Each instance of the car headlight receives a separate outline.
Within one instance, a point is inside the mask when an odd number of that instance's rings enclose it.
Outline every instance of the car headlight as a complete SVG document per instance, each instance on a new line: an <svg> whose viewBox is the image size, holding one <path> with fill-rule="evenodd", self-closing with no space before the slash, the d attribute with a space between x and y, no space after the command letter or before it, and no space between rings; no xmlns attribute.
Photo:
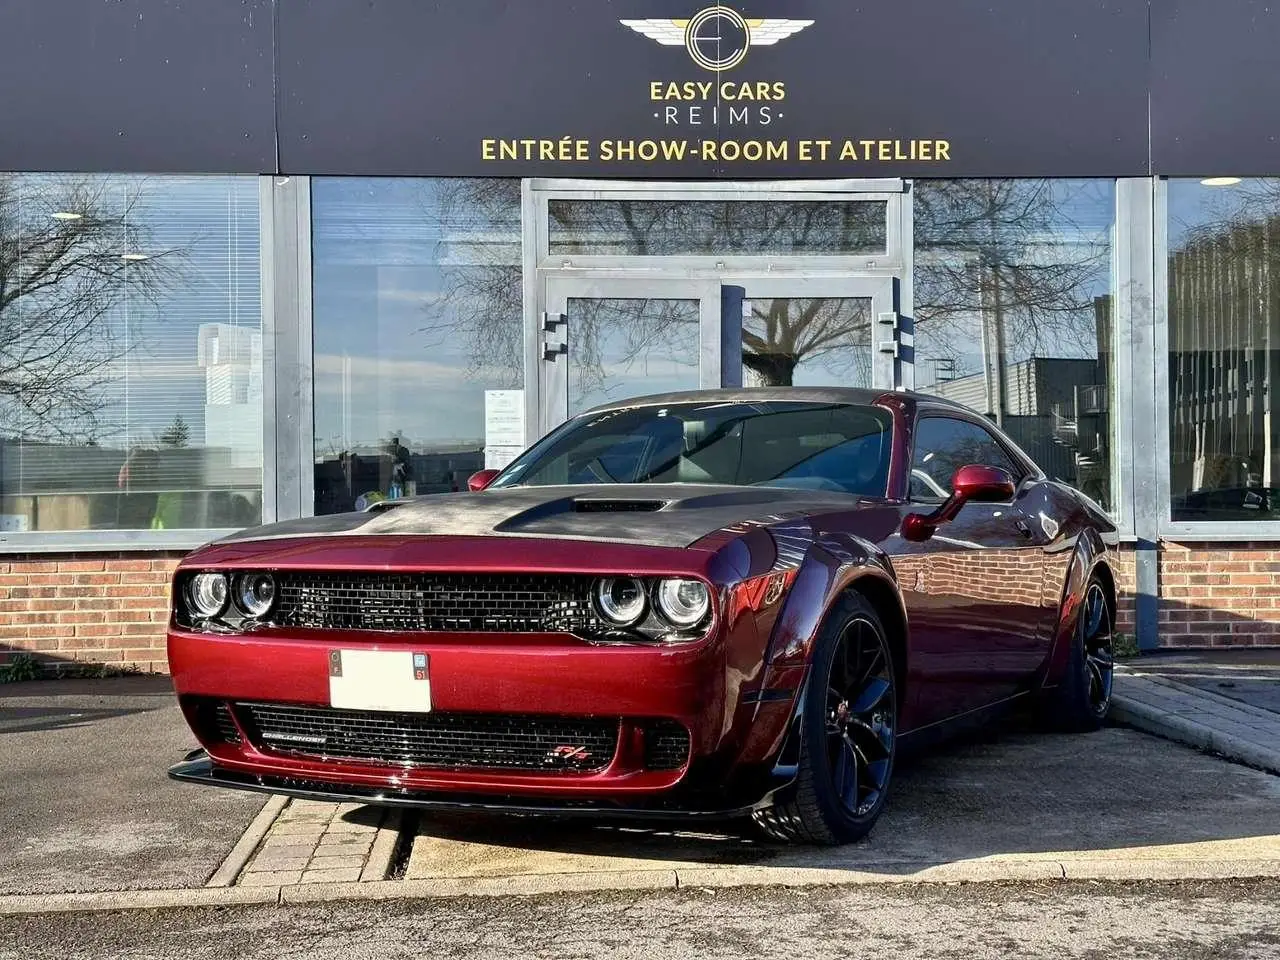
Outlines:
<svg viewBox="0 0 1280 960"><path fill-rule="evenodd" d="M237 577L235 597L236 604L241 611L250 617L257 618L265 616L270 610L276 599L276 587L272 575L264 573L251 573Z"/></svg>
<svg viewBox="0 0 1280 960"><path fill-rule="evenodd" d="M656 593L657 605L662 615L673 625L679 628L691 628L704 619L710 609L710 597L706 585L700 581L688 579L664 579L658 582Z"/></svg>
<svg viewBox="0 0 1280 960"><path fill-rule="evenodd" d="M596 607L604 619L617 626L629 626L638 622L644 615L646 608L646 599L644 586L639 580L632 578L610 578L601 580L596 584L595 595Z"/></svg>
<svg viewBox="0 0 1280 960"><path fill-rule="evenodd" d="M227 606L229 591L227 577L221 573L201 573L193 577L189 583L187 591L187 599L193 612L202 617L209 618L219 616Z"/></svg>

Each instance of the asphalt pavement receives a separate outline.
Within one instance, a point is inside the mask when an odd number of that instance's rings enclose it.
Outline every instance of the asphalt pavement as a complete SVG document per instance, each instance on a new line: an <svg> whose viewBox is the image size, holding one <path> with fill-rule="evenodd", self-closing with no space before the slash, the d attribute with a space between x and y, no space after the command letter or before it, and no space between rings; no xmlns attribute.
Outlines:
<svg viewBox="0 0 1280 960"><path fill-rule="evenodd" d="M1280 882L1238 881L1205 883L1091 883L916 885L882 887L754 888L715 891L691 886L678 891L418 901L340 902L288 907L278 906L0 917L0 960L98 960L103 957L190 960L311 960L425 957L479 960L531 957L540 960L755 960L773 958L934 960L1156 958L1184 960L1274 960L1280 959Z"/></svg>
<svg viewBox="0 0 1280 960"><path fill-rule="evenodd" d="M197 744L186 728L167 677L134 677L105 680L44 681L0 686L0 850L0 894L203 886L265 802L264 797L228 791L204 790L169 780L164 771Z"/></svg>

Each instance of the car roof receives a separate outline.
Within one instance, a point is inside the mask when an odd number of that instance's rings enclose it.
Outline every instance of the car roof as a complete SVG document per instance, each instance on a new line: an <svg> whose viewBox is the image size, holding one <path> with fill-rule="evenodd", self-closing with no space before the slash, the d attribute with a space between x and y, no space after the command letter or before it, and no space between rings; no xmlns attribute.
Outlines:
<svg viewBox="0 0 1280 960"><path fill-rule="evenodd" d="M803 386L727 388L672 392L627 398L596 406L585 412L590 414L649 406L657 406L681 403L765 402L838 403L870 405L886 397L903 397L918 403L934 404L973 414L974 410L947 399L914 391L845 387Z"/></svg>

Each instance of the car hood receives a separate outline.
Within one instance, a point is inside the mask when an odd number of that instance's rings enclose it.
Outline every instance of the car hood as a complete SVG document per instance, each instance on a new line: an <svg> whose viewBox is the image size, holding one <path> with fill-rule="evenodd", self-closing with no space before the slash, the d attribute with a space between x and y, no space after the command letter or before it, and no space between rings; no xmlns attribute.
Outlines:
<svg viewBox="0 0 1280 960"><path fill-rule="evenodd" d="M476 493L443 494L381 503L369 511L300 519L246 530L219 542L240 543L275 539L380 535L549 537L685 548L719 529L746 521L769 523L793 516L853 509L862 501L853 495L804 489L692 485L609 485L504 488Z"/></svg>

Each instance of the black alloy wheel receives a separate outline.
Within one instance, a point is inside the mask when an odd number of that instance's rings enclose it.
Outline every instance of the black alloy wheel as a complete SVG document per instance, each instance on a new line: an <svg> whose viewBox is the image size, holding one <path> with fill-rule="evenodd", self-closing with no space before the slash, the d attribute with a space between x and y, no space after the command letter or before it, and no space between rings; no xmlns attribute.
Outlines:
<svg viewBox="0 0 1280 960"><path fill-rule="evenodd" d="M773 839L828 845L852 843L868 835L883 810L892 774L896 749L898 689L891 646L879 617L865 596L852 591L839 601L829 615L816 641L800 719L800 747L798 771L794 783L775 798L772 807L756 815L756 823Z"/></svg>
<svg viewBox="0 0 1280 960"><path fill-rule="evenodd" d="M864 816L877 806L887 786L893 757L893 742L896 716L891 658L878 628L863 616L848 622L834 650L828 672L826 726L827 759L833 788L845 812L853 817Z"/></svg>
<svg viewBox="0 0 1280 960"><path fill-rule="evenodd" d="M1081 612L1081 644L1088 676L1088 703L1092 713L1101 720L1108 712L1112 695L1114 671L1113 626L1111 613L1102 585L1095 580L1090 582Z"/></svg>
<svg viewBox="0 0 1280 960"><path fill-rule="evenodd" d="M1111 705L1114 673L1114 613L1101 579L1096 573L1086 584L1071 638L1071 647L1063 677L1057 685L1042 692L1039 707L1041 719L1049 728L1067 732L1087 732L1100 729L1105 721Z"/></svg>

